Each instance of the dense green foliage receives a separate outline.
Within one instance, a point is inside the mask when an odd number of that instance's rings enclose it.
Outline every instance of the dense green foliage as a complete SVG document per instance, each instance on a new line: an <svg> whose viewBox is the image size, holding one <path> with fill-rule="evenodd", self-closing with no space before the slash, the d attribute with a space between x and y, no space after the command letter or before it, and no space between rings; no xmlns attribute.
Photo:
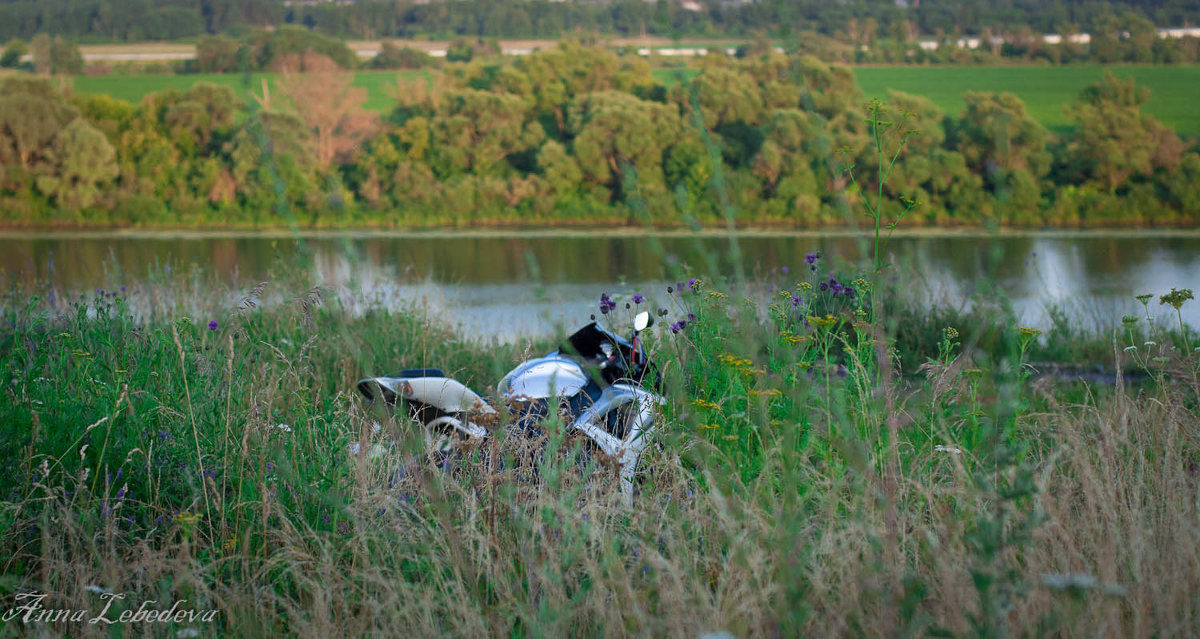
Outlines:
<svg viewBox="0 0 1200 639"><path fill-rule="evenodd" d="M1186 0L1119 0L1111 2L1076 0L990 2L986 0L928 0L897 3L892 0L860 0L833 3L816 0L762 0L742 3L701 0L699 11L686 9L679 1L620 0L613 2L583 2L462 0L426 2L411 0L362 0L344 3L288 3L278 0L3 0L0 4L0 40L18 37L27 39L40 32L99 41L170 40L203 35L233 34L267 26L295 24L337 36L360 38L473 35L515 38L557 38L576 29L632 36L648 33L670 37L728 35L747 36L759 31L780 35L809 30L832 35L852 24L869 27L866 35L937 34L976 34L1030 29L1041 34L1063 30L1108 30L1112 21L1142 21L1166 27L1197 23L1196 5Z"/></svg>
<svg viewBox="0 0 1200 639"><path fill-rule="evenodd" d="M1074 124L1063 107L1108 71L1123 79L1128 78L1153 91L1143 110L1186 137L1200 135L1200 113L1193 106L1200 102L1200 66L1152 66L1142 65L1110 66L1088 65L1026 67L1007 65L969 66L855 66L851 68L864 97L886 97L891 90L928 98L942 113L955 118L965 110L964 94L968 91L991 91L1013 93L1025 103L1027 113L1054 133L1069 134ZM274 91L277 75L268 73L236 74L190 74L130 73L74 77L69 84L76 93L105 95L135 104L151 93L172 89L185 91L200 81L229 86L240 100L251 101L252 91L260 91L264 79ZM432 78L433 67L422 70L376 71L373 59L365 64L371 69L355 71L353 84L368 91L363 107L386 115L395 107L397 86L416 77ZM696 74L696 68L654 68L651 73L657 82L669 87ZM430 62L412 49L399 49L400 53L389 61L399 68Z"/></svg>
<svg viewBox="0 0 1200 639"><path fill-rule="evenodd" d="M402 367L437 365L485 393L504 370L550 343L485 345L460 340L413 313L363 309L277 271L273 282L233 296L197 271L154 269L142 286L49 303L33 290L11 290L0 314L0 461L0 550L5 610L15 608L11 593L49 592L43 607L102 610L101 592L123 593L109 617L142 605L218 611L212 622L145 624L152 636L302 634L503 636L640 634L683 637L722 630L739 636L881 634L978 636L1175 634L1200 621L1200 532L1196 531L1200 432L1195 337L1132 316L1103 336L1019 328L996 298L983 299L969 316L942 309L906 309L887 291L827 268L825 257L798 277L645 291L647 302L696 316L677 334L660 325L645 338L666 379L666 399L633 508L621 507L605 460L580 465L567 453L581 444L552 419L545 422L544 455L525 462L514 454L525 440L496 428L491 445L461 448L448 465L427 460L420 431L404 417L365 410L352 391L356 378ZM1100 344L1111 366L1140 372L1141 378L1087 386L1033 377L1043 358L1066 356L1082 344ZM90 628L60 620L39 630L76 635ZM17 613L5 628L36 633ZM1162 304L1186 303L1186 295L1166 293ZM614 328L625 329L628 317L609 317ZM754 303L765 290L775 302Z"/></svg>
<svg viewBox="0 0 1200 639"><path fill-rule="evenodd" d="M635 200L653 223L676 224L724 220L723 205L737 211L737 221L809 226L852 223L858 192L848 187L844 169L871 156L861 106L866 102L850 69L805 56L704 57L697 72L664 87L644 59L566 42L554 49L510 60L482 59L402 82L385 121L362 108L367 93L325 56L288 54L276 86L249 87L252 101L238 100L230 88L204 83L148 96L135 106L100 95L65 95L47 81L20 76L6 78L0 100L0 208L8 223L84 222L93 224L348 225L368 222L396 225L565 222L598 223L631 218ZM1148 96L1131 82L1107 74L1069 109L1073 131L1056 137L1026 112L1024 102L1008 93L967 92L963 112L948 117L927 99L893 92L889 116L914 130L887 195L919 202L906 224L1062 226L1109 224L1174 225L1197 221L1200 156L1141 108ZM711 197L717 177L729 198Z"/></svg>

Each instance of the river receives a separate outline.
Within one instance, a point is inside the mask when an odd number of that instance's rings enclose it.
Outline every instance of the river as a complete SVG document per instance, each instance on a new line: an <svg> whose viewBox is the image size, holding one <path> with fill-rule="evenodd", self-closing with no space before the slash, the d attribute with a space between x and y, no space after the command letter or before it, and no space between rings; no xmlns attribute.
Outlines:
<svg viewBox="0 0 1200 639"><path fill-rule="evenodd" d="M736 237L737 260L729 237L720 233L614 233L514 232L344 233L10 233L0 234L0 275L22 288L59 300L98 289L117 290L124 285L135 307L151 303L146 291L158 284L154 298L162 304L164 282L185 272L195 286L181 286L173 303L197 313L216 313L221 309L205 309L197 289L214 280L240 291L290 270L292 280L325 287L327 297L358 309L374 303L395 308L418 303L473 337L506 339L578 325L594 312L599 294L645 293L652 303L665 296L665 284L694 276L709 279L732 276L740 268L747 278L774 287L791 287L812 273L802 264L806 253L821 251L820 276L840 264L839 274L868 259L872 249L866 236L843 233L744 232ZM1200 290L1200 232L1058 232L989 234L923 232L896 235L889 246L891 267L886 272L922 300L957 305L977 294L1008 296L1025 324L1046 327L1050 305L1060 306L1073 321L1090 328L1118 325L1122 314L1142 312L1133 296L1153 292L1152 314L1174 319L1174 312L1157 304L1157 296L1175 287ZM1200 327L1200 300L1184 305L1184 322ZM240 295L231 292L215 302L230 308Z"/></svg>

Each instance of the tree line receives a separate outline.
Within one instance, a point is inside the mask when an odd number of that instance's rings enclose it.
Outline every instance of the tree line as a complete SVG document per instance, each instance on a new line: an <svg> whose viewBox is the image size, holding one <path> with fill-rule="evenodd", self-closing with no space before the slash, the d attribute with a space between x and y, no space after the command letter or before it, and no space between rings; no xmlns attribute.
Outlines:
<svg viewBox="0 0 1200 639"><path fill-rule="evenodd" d="M167 40L213 35L238 36L250 30L292 24L337 37L368 38L480 36L510 38L557 38L576 30L631 36L650 34L668 37L750 36L761 31L778 38L806 30L832 36L844 31L849 23L874 25L870 37L885 37L899 29L922 35L964 34L978 35L988 31L1030 29L1038 33L1102 29L1109 16L1129 15L1162 26L1194 25L1200 17L1192 0L1003 0L852 0L840 3L821 0L761 0L750 2L703 0L686 4L678 0L617 0L606 2L527 0L500 2L493 0L367 0L307 3L271 0L0 0L0 42L15 38L28 40L40 32L93 42Z"/></svg>
<svg viewBox="0 0 1200 639"><path fill-rule="evenodd" d="M739 221L804 226L841 225L851 221L859 196L845 170L853 165L859 184L869 189L876 164L863 114L866 100L849 68L807 55L705 56L694 76L660 84L645 59L564 41L553 49L513 59L483 58L400 80L394 108L384 118L364 109L365 91L350 84L354 76L324 55L311 52L281 55L275 85L254 87L252 101L240 102L231 88L207 83L149 95L136 105L101 95L75 95L51 78L11 75L0 86L0 215L6 224L284 225L463 225L493 223L654 223L670 225L716 222L732 210ZM1200 223L1200 154L1143 110L1149 91L1108 74L1069 105L1074 132L1055 136L1027 114L1021 99L1007 93L967 92L961 115L946 115L924 98L895 92L885 99L905 146L884 190L898 208L900 198L920 203L905 219L911 225L1010 225L1031 227L1093 225L1179 225Z"/></svg>

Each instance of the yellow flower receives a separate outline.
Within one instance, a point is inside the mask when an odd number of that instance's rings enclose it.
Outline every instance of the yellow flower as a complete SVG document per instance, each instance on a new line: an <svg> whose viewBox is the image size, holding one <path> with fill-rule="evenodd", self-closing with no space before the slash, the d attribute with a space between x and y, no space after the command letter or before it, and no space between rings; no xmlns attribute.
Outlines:
<svg viewBox="0 0 1200 639"><path fill-rule="evenodd" d="M711 291L709 294L710 297L716 299L724 298L727 296L726 295L720 292L716 291Z"/></svg>
<svg viewBox="0 0 1200 639"><path fill-rule="evenodd" d="M808 322L814 326L823 328L832 327L838 322L832 315L827 315L823 318L821 317L811 316L807 318Z"/></svg>
<svg viewBox="0 0 1200 639"><path fill-rule="evenodd" d="M812 289L812 284L808 282L802 282L798 285L799 289L803 290L808 291Z"/></svg>
<svg viewBox="0 0 1200 639"><path fill-rule="evenodd" d="M1019 329L1019 335L1022 337L1035 337L1041 334L1043 332L1041 330L1025 326L1021 326Z"/></svg>
<svg viewBox="0 0 1200 639"><path fill-rule="evenodd" d="M959 337L959 333L956 328L952 327L945 327L943 330L943 335L945 339L949 340L953 340Z"/></svg>
<svg viewBox="0 0 1200 639"><path fill-rule="evenodd" d="M702 399L696 399L691 402L693 406L703 409L712 409L720 411L721 409L720 405L714 402L709 401Z"/></svg>
<svg viewBox="0 0 1200 639"><path fill-rule="evenodd" d="M770 388L772 389L758 390L756 389L748 391L751 395L761 397L769 397L778 396L782 394L781 390L774 388Z"/></svg>
<svg viewBox="0 0 1200 639"><path fill-rule="evenodd" d="M703 423L699 424L699 428L703 430L710 430L720 428L720 424L711 424Z"/></svg>
<svg viewBox="0 0 1200 639"><path fill-rule="evenodd" d="M182 526L190 527L196 525L198 521L204 519L204 513L188 513L186 509L185 511L175 516L175 524Z"/></svg>

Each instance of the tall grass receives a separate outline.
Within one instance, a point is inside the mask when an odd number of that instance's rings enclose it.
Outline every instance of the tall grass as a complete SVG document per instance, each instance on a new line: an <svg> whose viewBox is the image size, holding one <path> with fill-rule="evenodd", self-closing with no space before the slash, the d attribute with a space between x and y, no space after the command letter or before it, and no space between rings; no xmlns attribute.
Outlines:
<svg viewBox="0 0 1200 639"><path fill-rule="evenodd" d="M1030 361L1074 351L995 312L909 312L865 278L838 274L819 261L815 270L732 285L706 282L643 293L673 321L694 316L678 334L660 324L649 345L664 374L667 401L632 509L621 507L607 462L574 454L581 446L555 419L546 424L541 455L521 457L522 440L503 436L441 464L421 456L423 442L407 420L364 409L350 391L356 378L403 367L436 366L484 392L515 362L550 348L551 342L485 346L456 338L416 313L352 312L330 294L293 281L269 285L290 292L262 305L252 296L187 283L207 315L168 306L136 318L121 292L52 307L14 290L3 310L0 351L5 383L0 410L0 557L5 611L19 592L48 592L45 608L101 610L100 590L126 594L106 615L112 619L148 600L219 612L215 621L127 626L128 632L331 635L672 635L942 635L1187 636L1200 620L1200 391L1197 353L1184 350L1186 336L1135 322L1096 340L1119 375L1114 387L1059 383L1033 375ZM39 627L49 634L94 634L98 627L60 622ZM40 632L10 617L5 633ZM1141 366L1146 376L1131 385L1119 372ZM831 274L856 294L830 292Z"/></svg>

